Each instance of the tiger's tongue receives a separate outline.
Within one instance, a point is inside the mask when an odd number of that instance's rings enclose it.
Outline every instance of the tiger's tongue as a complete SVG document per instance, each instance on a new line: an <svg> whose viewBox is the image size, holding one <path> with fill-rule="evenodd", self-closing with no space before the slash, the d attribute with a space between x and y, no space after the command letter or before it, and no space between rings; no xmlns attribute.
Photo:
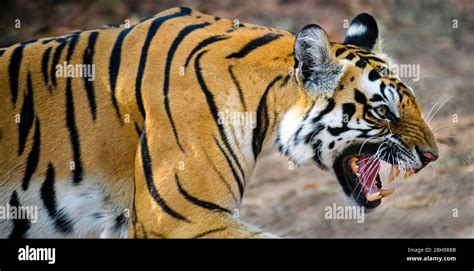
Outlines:
<svg viewBox="0 0 474 271"><path fill-rule="evenodd" d="M367 157L363 157L359 162L359 168L360 168L359 172L361 177L359 182L363 185L364 189L365 192L369 192L374 193L378 192L381 190L377 187L376 180L376 179L380 169L380 161L377 159L367 159Z"/></svg>

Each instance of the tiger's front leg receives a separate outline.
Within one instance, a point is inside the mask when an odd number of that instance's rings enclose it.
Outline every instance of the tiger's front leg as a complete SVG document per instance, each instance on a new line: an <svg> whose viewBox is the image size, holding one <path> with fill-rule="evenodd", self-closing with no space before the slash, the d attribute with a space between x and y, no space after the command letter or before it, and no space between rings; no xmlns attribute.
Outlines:
<svg viewBox="0 0 474 271"><path fill-rule="evenodd" d="M137 207L136 212L137 216L134 219L131 225L129 237L134 238L215 238L275 238L277 237L240 221L231 215L222 213L215 213L212 217L205 215L201 218L198 217L204 214L199 212L192 216L194 219L187 224L182 223L181 225L167 221L160 215L154 214L148 217L146 215L147 211ZM158 221L163 221L163 225L157 225L153 223L149 223L152 218ZM154 230L153 226L158 229L162 229L162 231Z"/></svg>
<svg viewBox="0 0 474 271"><path fill-rule="evenodd" d="M226 180L226 164L214 164L212 160L219 161L214 155L198 155L189 153L181 155L174 150L162 146L159 133L152 129L153 121L147 121L142 133L136 155L135 166L135 188L132 219L130 226L129 237L134 238L261 238L274 236L242 222L234 215L240 202L239 190L234 180ZM206 161L189 162L189 159L199 159L206 157ZM214 171L218 173L218 179L212 179ZM185 166L181 167L183 161L188 161ZM204 168L207 164L209 168Z"/></svg>

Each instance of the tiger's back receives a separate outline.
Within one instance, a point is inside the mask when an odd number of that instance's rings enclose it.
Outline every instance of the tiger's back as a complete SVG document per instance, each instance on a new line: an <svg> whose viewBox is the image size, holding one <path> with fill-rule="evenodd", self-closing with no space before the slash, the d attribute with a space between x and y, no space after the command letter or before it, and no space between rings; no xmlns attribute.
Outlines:
<svg viewBox="0 0 474 271"><path fill-rule="evenodd" d="M0 78L0 98L4 112L0 122L2 156L0 165L1 205L33 207L38 209L37 221L22 219L0 220L0 233L2 237L79 236L126 236L133 203L135 158L145 116L159 124L160 146L163 163L180 164L186 159L178 157L184 153L175 149L188 149L188 153L199 154L198 144L211 140L214 122L205 97L195 98L202 93L188 78L194 74L194 58L202 56L205 49L234 36L234 40L215 54L229 55L250 40L263 34L282 35L273 30L255 26L251 32L240 33L234 22L182 8L167 10L148 20L127 29L115 28L78 32L63 37L42 39L18 44L2 49L0 60L0 73L6 75ZM241 101L242 93L235 90L231 97L222 97L230 108L243 109L233 98ZM211 61L216 80L220 72L229 78L229 69ZM247 106L256 109L261 93L247 95ZM216 83L212 88L219 91L229 89L228 85ZM239 67L235 67L231 74L246 72ZM249 169L254 161L248 161L246 165ZM89 71L94 71L94 78L90 77ZM241 158L246 155L242 149ZM77 75L82 68L82 75Z"/></svg>

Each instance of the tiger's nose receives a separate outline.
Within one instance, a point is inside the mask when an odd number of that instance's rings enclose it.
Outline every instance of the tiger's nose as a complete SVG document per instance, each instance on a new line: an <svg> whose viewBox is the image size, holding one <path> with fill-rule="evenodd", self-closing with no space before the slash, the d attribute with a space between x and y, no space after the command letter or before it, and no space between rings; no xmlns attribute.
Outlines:
<svg viewBox="0 0 474 271"><path fill-rule="evenodd" d="M424 165L437 160L439 156L439 154L437 150L425 149L417 146L416 149L419 155L421 160Z"/></svg>

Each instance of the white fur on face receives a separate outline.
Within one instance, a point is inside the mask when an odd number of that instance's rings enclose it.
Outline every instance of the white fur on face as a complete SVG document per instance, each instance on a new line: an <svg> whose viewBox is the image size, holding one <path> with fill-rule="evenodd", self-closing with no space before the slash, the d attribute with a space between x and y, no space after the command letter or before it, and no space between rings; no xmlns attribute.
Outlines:
<svg viewBox="0 0 474 271"><path fill-rule="evenodd" d="M283 145L283 151L287 153L289 159L299 165L303 164L310 160L314 156L314 152L311 146L306 144L297 144L295 141L295 136L297 131L300 127L304 117L301 113L301 110L294 108L287 112L284 116L279 127L279 140L282 147ZM304 131L299 132L302 134L308 134L310 127L303 127Z"/></svg>
<svg viewBox="0 0 474 271"><path fill-rule="evenodd" d="M374 129L361 118L358 123L353 115L347 124L342 108L340 104L335 104L333 108L327 112L325 112L330 103L326 102L319 102L305 112L299 108L294 108L288 111L284 116L280 124L278 132L279 137L278 142L280 151L297 164L303 164L309 161L316 161L319 167L325 169L332 168L335 158L347 147L355 143L361 143L369 137L376 136L380 133L380 129ZM368 100L373 94L380 94L380 81L370 81L366 75L361 77L360 83L358 87L365 94ZM346 126L347 130L335 135L330 132L327 128L338 129ZM398 96L389 94L394 100L392 102L396 108Z"/></svg>
<svg viewBox="0 0 474 271"><path fill-rule="evenodd" d="M326 169L332 167L335 157L344 149L354 141L362 132L350 129L337 136L333 136L327 129L329 127L339 127L343 126L343 113L341 108L337 106L325 114L322 113L329 104L326 102L317 104L305 112L298 108L294 108L288 111L284 116L280 124L278 132L279 134L278 142L280 151L292 161L299 165L307 163L309 161L316 161L319 167ZM366 123L362 121L358 124L352 120L348 125L349 128L367 129L368 127ZM315 122L314 119L319 117L319 121Z"/></svg>

